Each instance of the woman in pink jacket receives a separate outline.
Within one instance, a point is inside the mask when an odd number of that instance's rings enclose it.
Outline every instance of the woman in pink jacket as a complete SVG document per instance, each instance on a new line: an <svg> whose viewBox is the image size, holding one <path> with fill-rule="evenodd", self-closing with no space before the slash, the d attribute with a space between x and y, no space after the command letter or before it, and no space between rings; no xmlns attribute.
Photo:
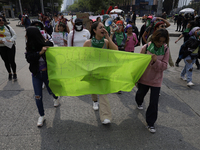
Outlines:
<svg viewBox="0 0 200 150"><path fill-rule="evenodd" d="M169 58L169 48L168 48L166 43L168 43L169 39L169 35L167 30L163 29L160 29L153 33L152 38L152 42L150 42L143 46L140 53L152 55L152 59L144 73L138 82L138 91L137 91L135 99L138 106L137 108L139 109L143 109L142 103L143 103L144 98L147 93L149 89L151 89L150 98L150 102L146 112L146 118L147 126L148 130L152 133L156 132L154 125L157 119L158 109L158 103L160 90L163 78L163 71L167 69L167 66Z"/></svg>

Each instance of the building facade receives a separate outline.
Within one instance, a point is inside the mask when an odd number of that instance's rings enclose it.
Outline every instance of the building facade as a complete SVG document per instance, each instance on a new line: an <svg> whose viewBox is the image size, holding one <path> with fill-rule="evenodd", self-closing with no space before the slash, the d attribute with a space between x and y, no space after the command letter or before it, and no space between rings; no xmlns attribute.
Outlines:
<svg viewBox="0 0 200 150"><path fill-rule="evenodd" d="M133 11L140 16L143 16L144 14L148 15L149 14L155 14L153 13L157 11L157 6L158 0L132 0L130 5L126 5L126 6L121 5L120 8L124 10L126 14L127 13Z"/></svg>

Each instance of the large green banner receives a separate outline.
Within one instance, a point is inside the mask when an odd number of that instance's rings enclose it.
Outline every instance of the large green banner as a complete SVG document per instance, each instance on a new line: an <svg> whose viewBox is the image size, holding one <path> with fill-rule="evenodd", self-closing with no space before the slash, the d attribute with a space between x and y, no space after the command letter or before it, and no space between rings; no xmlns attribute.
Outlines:
<svg viewBox="0 0 200 150"><path fill-rule="evenodd" d="M114 50L102 49L91 47L50 47L46 52L47 67L48 69L49 85L54 94L58 96L77 96L91 94L103 94L114 93L120 91L131 91L135 84L140 78L144 72L148 65L151 59L151 56L146 54L139 54L135 53L118 51Z"/></svg>

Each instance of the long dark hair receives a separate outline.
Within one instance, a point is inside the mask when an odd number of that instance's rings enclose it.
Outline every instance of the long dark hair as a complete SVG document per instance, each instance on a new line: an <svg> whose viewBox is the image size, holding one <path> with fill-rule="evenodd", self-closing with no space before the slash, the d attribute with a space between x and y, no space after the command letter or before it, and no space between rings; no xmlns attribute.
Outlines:
<svg viewBox="0 0 200 150"><path fill-rule="evenodd" d="M47 46L46 42L45 44L45 40L44 38L37 27L33 26L29 26L26 30L26 35L27 39L26 48L27 51L38 51L42 50L40 48L44 46Z"/></svg>
<svg viewBox="0 0 200 150"><path fill-rule="evenodd" d="M167 30L165 29L161 29L157 30L153 33L152 38L152 42L154 43L155 42L159 42L159 40L162 36L163 37L165 38L165 42L168 43L169 41L169 34Z"/></svg>
<svg viewBox="0 0 200 150"><path fill-rule="evenodd" d="M90 31L91 34L90 39L92 39L92 37L96 35L94 31L94 28L96 30L98 25L99 25L100 22L96 22L92 24L91 29L91 33Z"/></svg>

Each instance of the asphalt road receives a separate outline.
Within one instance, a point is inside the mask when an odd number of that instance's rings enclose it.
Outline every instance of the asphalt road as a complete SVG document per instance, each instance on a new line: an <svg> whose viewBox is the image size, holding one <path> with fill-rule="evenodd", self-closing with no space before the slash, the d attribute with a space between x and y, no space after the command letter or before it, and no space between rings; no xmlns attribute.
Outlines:
<svg viewBox="0 0 200 150"><path fill-rule="evenodd" d="M46 89L44 89L44 104L46 115L46 122L42 128L37 128L36 125L39 115L35 104L34 95L31 79L31 74L24 56L25 48L25 32L24 28L16 27L17 21L11 21L11 25L17 33L17 46L16 57L18 80L17 82L7 81L7 73L3 62L0 58L0 149L5 150L91 150L97 149L104 150L192 150L196 150L200 149L200 101L199 97L200 93L200 83L199 76L200 72L194 64L193 79L195 86L190 88L186 86L186 83L180 79L180 73L184 65L183 60L180 64L180 67L170 67L164 73L164 78L161 90L161 95L159 101L159 110L158 119L155 125L157 132L152 135L145 127L145 111L149 102L149 94L145 97L144 110L138 110L134 99L136 90L135 86L131 92L123 92L121 95L117 94L109 94L109 97L113 119L111 124L106 126L101 124L99 116L99 112L92 109L92 101L90 95L75 97L62 97L60 101L61 105L57 108L53 108L53 101L52 97L48 95ZM170 48L173 60L175 61L182 41L179 41L176 45L174 42L178 37L170 37ZM141 46L136 48L136 53L140 51ZM173 26L168 29L174 31ZM140 24L139 19L137 24Z"/></svg>

